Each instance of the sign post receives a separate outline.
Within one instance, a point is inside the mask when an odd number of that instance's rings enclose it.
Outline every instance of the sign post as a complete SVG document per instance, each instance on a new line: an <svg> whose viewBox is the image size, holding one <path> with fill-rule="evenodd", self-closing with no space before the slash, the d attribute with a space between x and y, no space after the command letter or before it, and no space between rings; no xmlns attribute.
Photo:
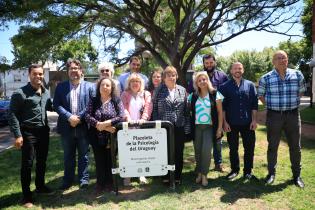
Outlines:
<svg viewBox="0 0 315 210"><path fill-rule="evenodd" d="M125 177L156 176L165 176L170 170L170 188L175 189L174 174L175 169L174 156L174 129L172 123L165 121L150 121L142 124L133 124L125 122L124 123L120 123L115 127L118 131L117 133L112 135L111 141L112 161L112 171L116 196L118 193L118 183L117 174L124 178ZM117 160L116 149L118 145L118 152L119 166L117 167Z"/></svg>

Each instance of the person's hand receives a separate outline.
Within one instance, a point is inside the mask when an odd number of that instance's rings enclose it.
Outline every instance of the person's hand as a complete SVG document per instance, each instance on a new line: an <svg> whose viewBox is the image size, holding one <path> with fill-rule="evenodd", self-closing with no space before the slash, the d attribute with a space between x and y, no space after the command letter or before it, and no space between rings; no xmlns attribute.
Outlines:
<svg viewBox="0 0 315 210"><path fill-rule="evenodd" d="M140 125L144 123L145 122L147 121L143 119L139 119L141 120L138 120L138 124Z"/></svg>
<svg viewBox="0 0 315 210"><path fill-rule="evenodd" d="M18 149L20 149L22 147L23 143L23 137L21 136L22 137L17 137L15 140L14 146Z"/></svg>
<svg viewBox="0 0 315 210"><path fill-rule="evenodd" d="M69 121L69 122L71 126L71 127L75 127L80 123L80 119L79 116L75 115L71 115L71 116L68 121Z"/></svg>
<svg viewBox="0 0 315 210"><path fill-rule="evenodd" d="M256 130L257 126L257 122L256 121L252 121L250 125L250 130Z"/></svg>
<svg viewBox="0 0 315 210"><path fill-rule="evenodd" d="M216 139L220 139L222 136L223 131L222 130L221 128L218 128L216 132Z"/></svg>
<svg viewBox="0 0 315 210"><path fill-rule="evenodd" d="M226 122L224 122L224 131L227 132L231 132L231 130L230 125Z"/></svg>
<svg viewBox="0 0 315 210"><path fill-rule="evenodd" d="M116 129L116 128L112 126L108 126L103 130L105 130L111 133L115 133Z"/></svg>
<svg viewBox="0 0 315 210"><path fill-rule="evenodd" d="M96 128L98 131L102 131L102 127L103 129L102 124L101 122L97 122L96 127Z"/></svg>

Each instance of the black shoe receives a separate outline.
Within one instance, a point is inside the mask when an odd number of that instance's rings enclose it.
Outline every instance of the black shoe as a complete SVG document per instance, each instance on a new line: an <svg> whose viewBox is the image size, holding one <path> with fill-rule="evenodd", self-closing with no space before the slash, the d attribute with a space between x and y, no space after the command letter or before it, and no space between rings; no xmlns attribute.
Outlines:
<svg viewBox="0 0 315 210"><path fill-rule="evenodd" d="M68 190L71 186L71 185L64 184L62 185L57 189L62 190L65 191L63 190Z"/></svg>
<svg viewBox="0 0 315 210"><path fill-rule="evenodd" d="M43 194L50 195L54 194L54 191L46 186L45 185L39 188L36 188L35 192L38 194Z"/></svg>
<svg viewBox="0 0 315 210"><path fill-rule="evenodd" d="M265 184L269 185L273 183L275 179L275 175L273 174L268 174L265 179Z"/></svg>
<svg viewBox="0 0 315 210"><path fill-rule="evenodd" d="M248 181L255 180L253 181L258 181L258 178L254 175L250 173L251 174L246 174L242 177L246 180Z"/></svg>
<svg viewBox="0 0 315 210"><path fill-rule="evenodd" d="M293 179L295 185L300 188L304 188L305 185L301 177L297 177Z"/></svg>
<svg viewBox="0 0 315 210"><path fill-rule="evenodd" d="M237 177L239 172L231 171L226 177L226 179L231 180Z"/></svg>
<svg viewBox="0 0 315 210"><path fill-rule="evenodd" d="M88 183L81 183L79 187L81 188L79 189L87 189L88 187Z"/></svg>

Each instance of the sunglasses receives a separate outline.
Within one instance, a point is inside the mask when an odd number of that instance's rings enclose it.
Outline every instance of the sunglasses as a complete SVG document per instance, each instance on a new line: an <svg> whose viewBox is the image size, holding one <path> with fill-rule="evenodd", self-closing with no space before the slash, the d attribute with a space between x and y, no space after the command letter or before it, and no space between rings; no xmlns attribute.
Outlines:
<svg viewBox="0 0 315 210"><path fill-rule="evenodd" d="M103 69L99 71L102 73L106 72L110 72L110 70L108 69Z"/></svg>

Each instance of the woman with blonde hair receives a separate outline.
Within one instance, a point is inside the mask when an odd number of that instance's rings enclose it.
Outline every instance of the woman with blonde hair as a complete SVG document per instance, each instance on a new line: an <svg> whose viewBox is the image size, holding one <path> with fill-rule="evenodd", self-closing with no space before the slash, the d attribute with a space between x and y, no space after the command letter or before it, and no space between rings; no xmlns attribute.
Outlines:
<svg viewBox="0 0 315 210"><path fill-rule="evenodd" d="M222 131L223 121L222 102L223 98L224 98L222 94L214 89L209 79L207 72L203 71L202 72L198 72L194 74L193 83L195 92L191 93L188 97L188 101L191 113L191 118L192 132L194 136L194 143L196 166L195 170L197 174L196 183L200 183L204 186L208 185L207 175L209 171L210 164L211 158L211 152L213 144L213 139L220 139L223 135Z"/></svg>
<svg viewBox="0 0 315 210"><path fill-rule="evenodd" d="M126 120L129 122L135 122L142 123L146 121L151 118L152 108L151 95L149 91L144 90L144 81L138 73L131 73L127 80L126 86L126 90L122 93L121 97L125 110ZM124 185L129 187L130 183L130 178L124 178ZM140 178L140 183L147 183L146 177L142 176Z"/></svg>

